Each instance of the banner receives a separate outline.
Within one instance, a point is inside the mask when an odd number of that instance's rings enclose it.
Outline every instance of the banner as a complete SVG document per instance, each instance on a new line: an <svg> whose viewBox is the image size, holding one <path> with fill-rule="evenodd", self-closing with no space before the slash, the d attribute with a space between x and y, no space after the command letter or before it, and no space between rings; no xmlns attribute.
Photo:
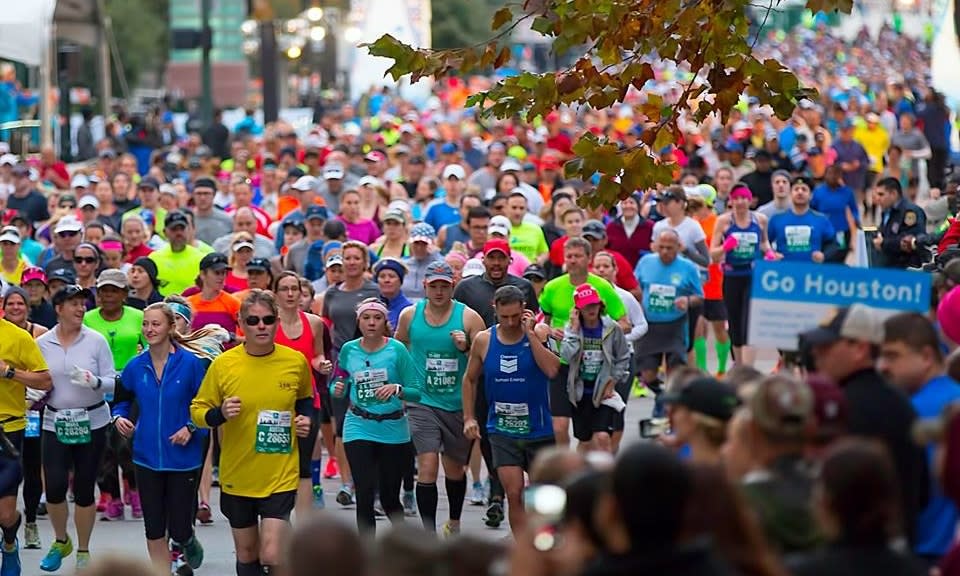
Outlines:
<svg viewBox="0 0 960 576"><path fill-rule="evenodd" d="M796 351L798 334L815 327L833 309L859 303L893 312L908 311L926 312L930 309L931 289L931 275L926 273L878 268L857 268L834 264L817 264L759 261L755 267L751 291L748 343L752 346Z"/></svg>

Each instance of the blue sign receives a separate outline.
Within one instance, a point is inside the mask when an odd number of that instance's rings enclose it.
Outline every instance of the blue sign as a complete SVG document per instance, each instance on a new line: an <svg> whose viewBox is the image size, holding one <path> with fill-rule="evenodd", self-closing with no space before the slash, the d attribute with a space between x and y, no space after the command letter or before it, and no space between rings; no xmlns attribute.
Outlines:
<svg viewBox="0 0 960 576"><path fill-rule="evenodd" d="M929 311L931 300L931 275L927 273L879 268L857 268L834 264L813 264L790 262L772 262L762 261L755 264L751 298L758 299L827 304L837 307L843 307L858 303L877 308L925 312Z"/></svg>

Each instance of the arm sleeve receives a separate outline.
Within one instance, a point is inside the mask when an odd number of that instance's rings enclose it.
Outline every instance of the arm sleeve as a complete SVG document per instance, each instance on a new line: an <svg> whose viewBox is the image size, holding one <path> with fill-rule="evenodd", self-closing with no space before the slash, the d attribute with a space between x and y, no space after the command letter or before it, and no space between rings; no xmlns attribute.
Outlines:
<svg viewBox="0 0 960 576"><path fill-rule="evenodd" d="M635 342L644 336L648 331L649 327L641 304L631 295L632 302L628 301L627 306L632 327L631 332L625 336L629 343Z"/></svg>

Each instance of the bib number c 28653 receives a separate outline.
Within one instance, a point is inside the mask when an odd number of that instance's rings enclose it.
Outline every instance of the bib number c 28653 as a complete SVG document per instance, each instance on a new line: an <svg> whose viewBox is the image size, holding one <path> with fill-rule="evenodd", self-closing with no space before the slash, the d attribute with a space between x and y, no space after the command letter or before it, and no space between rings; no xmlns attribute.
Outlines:
<svg viewBox="0 0 960 576"><path fill-rule="evenodd" d="M292 415L290 411L279 411L261 410L258 415L256 430L256 441L255 448L257 453L274 454L288 454L292 452L293 440Z"/></svg>

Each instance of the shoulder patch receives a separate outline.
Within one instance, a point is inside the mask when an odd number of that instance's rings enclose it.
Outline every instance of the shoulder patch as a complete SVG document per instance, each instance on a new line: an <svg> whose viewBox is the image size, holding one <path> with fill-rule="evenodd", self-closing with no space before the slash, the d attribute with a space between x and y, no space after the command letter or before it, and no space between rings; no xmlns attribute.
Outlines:
<svg viewBox="0 0 960 576"><path fill-rule="evenodd" d="M911 227L916 225L918 220L916 212L911 210L905 212L903 219L903 222L905 226Z"/></svg>

